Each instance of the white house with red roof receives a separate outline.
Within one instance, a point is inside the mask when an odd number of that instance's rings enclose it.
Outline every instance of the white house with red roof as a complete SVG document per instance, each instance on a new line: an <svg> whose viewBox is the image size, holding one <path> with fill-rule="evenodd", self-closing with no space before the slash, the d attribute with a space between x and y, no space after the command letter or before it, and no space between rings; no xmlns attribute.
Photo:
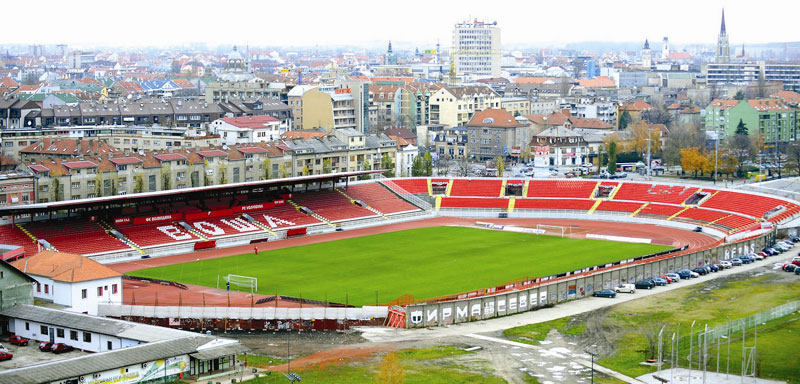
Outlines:
<svg viewBox="0 0 800 384"><path fill-rule="evenodd" d="M69 307L71 311L87 313L93 315L97 315L97 307L99 303L122 304L122 274L108 267L86 257L79 255L45 250L33 256L17 260L11 263L14 267L27 274L37 281L33 289L34 298L49 301L53 303Z"/></svg>
<svg viewBox="0 0 800 384"><path fill-rule="evenodd" d="M286 130L281 128L280 121L272 116L244 116L240 117L229 117L218 119L211 123L215 134L219 134L223 143L228 145L245 144L276 141L281 139L281 134Z"/></svg>

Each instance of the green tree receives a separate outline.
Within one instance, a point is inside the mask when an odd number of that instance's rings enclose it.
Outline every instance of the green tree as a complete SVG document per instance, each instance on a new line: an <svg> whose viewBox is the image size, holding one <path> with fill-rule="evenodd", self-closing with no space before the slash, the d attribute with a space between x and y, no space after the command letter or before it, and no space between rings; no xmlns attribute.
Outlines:
<svg viewBox="0 0 800 384"><path fill-rule="evenodd" d="M427 176L432 176L433 172L433 163L431 155L429 152L426 152L423 159L424 175Z"/></svg>
<svg viewBox="0 0 800 384"><path fill-rule="evenodd" d="M502 178L504 174L505 167L504 162L501 156L498 156L495 161L496 165L497 173L498 177Z"/></svg>
<svg viewBox="0 0 800 384"><path fill-rule="evenodd" d="M746 126L741 119L736 129L736 134L728 139L728 146L731 153L737 161L737 173L740 177L744 175L744 163L752 158L757 151L756 147L747 132L748 131Z"/></svg>
<svg viewBox="0 0 800 384"><path fill-rule="evenodd" d="M171 189L171 167L168 165L163 165L161 168L161 177L162 181L161 190L167 190Z"/></svg>
<svg viewBox="0 0 800 384"><path fill-rule="evenodd" d="M143 175L141 173L134 176L135 182L135 184L133 192L136 193L140 193L144 191Z"/></svg>
<svg viewBox="0 0 800 384"><path fill-rule="evenodd" d="M50 174L51 180L51 201L58 201L62 199L63 193L62 186L58 179L61 177L61 171L55 170Z"/></svg>
<svg viewBox="0 0 800 384"><path fill-rule="evenodd" d="M740 100L740 101L745 99L745 94L742 90L738 90L735 95L734 98L736 100Z"/></svg>
<svg viewBox="0 0 800 384"><path fill-rule="evenodd" d="M416 156L413 161L411 171L412 175L410 176L423 176L423 161L422 156Z"/></svg>
<svg viewBox="0 0 800 384"><path fill-rule="evenodd" d="M389 177L395 177L395 168L394 161L388 153L383 153L381 160L381 169L385 169L388 171L383 173L384 176Z"/></svg>
<svg viewBox="0 0 800 384"><path fill-rule="evenodd" d="M623 131L621 130L626 130L629 124L631 123L632 119L628 111L624 110L620 116L618 123L618 130Z"/></svg>
<svg viewBox="0 0 800 384"><path fill-rule="evenodd" d="M608 156L608 173L612 175L616 173L617 163L616 165L617 157L617 145L615 141L611 141L609 145Z"/></svg>
<svg viewBox="0 0 800 384"><path fill-rule="evenodd" d="M118 190L119 180L118 176L115 175L112 179L111 182L111 196L114 196L118 194Z"/></svg>
<svg viewBox="0 0 800 384"><path fill-rule="evenodd" d="M94 180L95 184L95 197L101 197L103 196L102 191L103 193L102 185L103 187L103 180L101 174L101 172L97 172Z"/></svg>
<svg viewBox="0 0 800 384"><path fill-rule="evenodd" d="M270 174L271 162L269 158L267 157L266 156L262 164L263 175L263 179L266 180L270 179Z"/></svg>
<svg viewBox="0 0 800 384"><path fill-rule="evenodd" d="M287 168L285 163L280 166L279 173L280 178L285 178L289 177L289 172Z"/></svg>
<svg viewBox="0 0 800 384"><path fill-rule="evenodd" d="M748 129L742 119L740 119L740 121L737 125L735 132L735 135L748 135Z"/></svg>
<svg viewBox="0 0 800 384"><path fill-rule="evenodd" d="M322 172L326 174L331 173L332 169L332 162L330 158L326 158L328 159L324 159L322 163Z"/></svg>
<svg viewBox="0 0 800 384"><path fill-rule="evenodd" d="M303 176L306 176L310 174L310 170L309 170L308 166L304 166L301 172Z"/></svg>

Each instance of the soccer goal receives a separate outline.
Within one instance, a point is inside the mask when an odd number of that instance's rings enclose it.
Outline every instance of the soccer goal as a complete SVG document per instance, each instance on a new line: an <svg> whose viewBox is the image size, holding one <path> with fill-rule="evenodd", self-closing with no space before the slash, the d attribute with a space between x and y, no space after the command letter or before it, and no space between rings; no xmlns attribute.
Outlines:
<svg viewBox="0 0 800 384"><path fill-rule="evenodd" d="M218 275L217 284L217 288L227 289L229 285L230 288L242 291L249 291L251 294L258 290L258 283L256 277L245 276L232 274L228 274L227 276L222 276Z"/></svg>
<svg viewBox="0 0 800 384"><path fill-rule="evenodd" d="M552 225L538 224L536 226L536 233L539 234L566 237L570 236L572 233L572 228L570 227Z"/></svg>

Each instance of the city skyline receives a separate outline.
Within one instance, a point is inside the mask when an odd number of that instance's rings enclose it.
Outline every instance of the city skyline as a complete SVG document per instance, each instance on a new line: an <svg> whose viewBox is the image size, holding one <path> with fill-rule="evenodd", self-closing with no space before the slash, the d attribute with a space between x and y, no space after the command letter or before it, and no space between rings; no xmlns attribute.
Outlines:
<svg viewBox="0 0 800 384"><path fill-rule="evenodd" d="M721 12L724 7L732 45L799 41L800 37L792 28L792 15L800 11L800 4L792 2L780 4L785 11L776 12L757 3L736 0L701 2L680 1L657 7L634 1L607 3L583 1L572 2L568 11L560 3L536 3L528 10L514 2L488 3L471 0L459 3L457 10L450 4L409 1L401 7L356 0L344 7L330 2L313 1L301 10L287 3L270 3L246 2L228 12L214 13L210 4L160 2L144 0L133 6L110 5L98 0L83 1L78 9L75 4L45 0L32 26L29 18L13 18L6 23L5 29L20 32L15 34L3 33L0 44L68 44L72 46L120 46L124 47L167 46L190 44L314 47L366 45L389 41L431 49L439 42L444 49L450 47L453 25L457 22L476 19L488 22L497 22L502 31L503 47L530 45L554 45L595 41L617 43L649 40L654 44L666 36L673 45L713 44L718 34ZM9 15L29 12L23 3L13 2L4 6ZM89 21L75 22L83 18Z"/></svg>

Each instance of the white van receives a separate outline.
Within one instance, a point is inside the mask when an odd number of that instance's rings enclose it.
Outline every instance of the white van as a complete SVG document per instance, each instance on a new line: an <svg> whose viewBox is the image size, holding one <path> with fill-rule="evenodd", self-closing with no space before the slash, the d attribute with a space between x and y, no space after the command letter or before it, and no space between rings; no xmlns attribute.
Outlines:
<svg viewBox="0 0 800 384"><path fill-rule="evenodd" d="M622 284L614 288L614 291L618 293L622 292L629 293L635 293L636 289L634 284Z"/></svg>

